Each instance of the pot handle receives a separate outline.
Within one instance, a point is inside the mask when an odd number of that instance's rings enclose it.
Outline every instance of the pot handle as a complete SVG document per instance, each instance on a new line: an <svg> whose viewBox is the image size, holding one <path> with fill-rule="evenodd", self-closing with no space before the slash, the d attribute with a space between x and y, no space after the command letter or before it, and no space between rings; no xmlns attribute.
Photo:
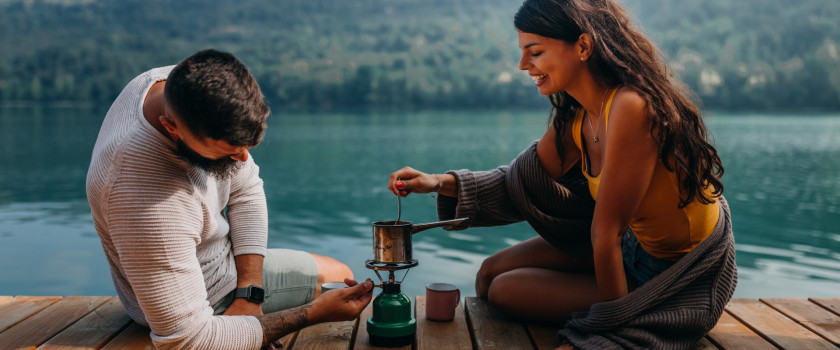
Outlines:
<svg viewBox="0 0 840 350"><path fill-rule="evenodd" d="M458 219L453 219L441 221L418 224L412 226L412 234L428 229L433 228L445 226L454 226L462 223L468 220L470 218L456 218Z"/></svg>

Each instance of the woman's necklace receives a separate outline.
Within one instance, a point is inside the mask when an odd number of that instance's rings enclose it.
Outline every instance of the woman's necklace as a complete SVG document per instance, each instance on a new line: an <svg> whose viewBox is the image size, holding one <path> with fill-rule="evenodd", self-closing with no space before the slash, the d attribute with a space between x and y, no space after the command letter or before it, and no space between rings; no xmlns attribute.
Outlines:
<svg viewBox="0 0 840 350"><path fill-rule="evenodd" d="M600 111L599 111L597 127L593 128L591 118L591 116L587 115L589 123L590 128L593 132L594 133L593 138L593 142L597 144L599 140L598 136L598 132L600 127L600 118L604 111L605 104L606 100L606 97L607 93L611 90L607 89L604 94L602 98L602 105Z"/></svg>

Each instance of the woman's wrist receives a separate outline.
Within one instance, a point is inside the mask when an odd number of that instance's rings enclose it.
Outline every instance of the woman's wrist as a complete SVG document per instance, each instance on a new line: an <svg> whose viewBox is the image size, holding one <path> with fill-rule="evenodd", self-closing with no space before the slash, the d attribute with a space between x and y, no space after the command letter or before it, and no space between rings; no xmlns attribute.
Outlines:
<svg viewBox="0 0 840 350"><path fill-rule="evenodd" d="M456 179L454 175L450 174L435 174L435 177L438 179L439 183L435 191L442 195L450 197L457 197L456 184Z"/></svg>

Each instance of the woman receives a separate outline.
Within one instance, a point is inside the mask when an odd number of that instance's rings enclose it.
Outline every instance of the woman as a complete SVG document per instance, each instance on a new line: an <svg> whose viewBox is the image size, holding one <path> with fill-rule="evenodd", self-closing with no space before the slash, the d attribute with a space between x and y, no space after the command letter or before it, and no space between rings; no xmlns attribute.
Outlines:
<svg viewBox="0 0 840 350"><path fill-rule="evenodd" d="M686 90L672 80L654 44L632 27L629 15L613 0L526 0L513 18L522 54L518 67L529 73L540 93L549 97L552 104L552 123L536 145L536 157L550 178L558 179L571 172L582 172L595 203L590 230L591 254L577 260L541 235L505 249L488 258L481 266L476 281L476 294L510 314L529 320L556 321L564 319L573 312L589 310L593 304L617 300L650 281L688 254L716 230L726 230L722 222L728 220L728 210L721 196L723 167L715 149L707 140L707 132L699 111ZM457 172L433 175L405 168L390 175L389 189L400 195L438 191L441 195L458 198L462 196ZM731 294L729 290L721 293L727 301ZM712 310L712 317L719 317L717 310ZM734 271L734 265L721 267ZM734 289L734 277L728 280ZM579 347L585 342L572 341Z"/></svg>

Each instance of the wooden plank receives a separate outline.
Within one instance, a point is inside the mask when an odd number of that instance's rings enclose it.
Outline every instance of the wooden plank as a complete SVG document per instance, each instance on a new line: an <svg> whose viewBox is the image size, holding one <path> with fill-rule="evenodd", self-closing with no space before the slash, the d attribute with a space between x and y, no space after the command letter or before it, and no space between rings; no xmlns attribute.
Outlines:
<svg viewBox="0 0 840 350"><path fill-rule="evenodd" d="M102 350L156 350L150 337L150 329L133 322L130 322L129 326L113 339L100 349ZM290 349L298 332L294 332L281 338L284 345L284 349Z"/></svg>
<svg viewBox="0 0 840 350"><path fill-rule="evenodd" d="M286 335L282 337L281 338L282 348L285 349L292 349L294 345L294 343L299 332L300 331L296 331L294 332ZM280 349L280 347L277 348Z"/></svg>
<svg viewBox="0 0 840 350"><path fill-rule="evenodd" d="M556 349L559 345L557 333L559 329L559 327L536 324L527 324L526 328L531 336L531 339L535 348L539 350L551 350ZM703 338L690 349L693 350L718 350L720 349L706 338Z"/></svg>
<svg viewBox="0 0 840 350"><path fill-rule="evenodd" d="M721 349L769 349L774 348L774 346L752 330L728 313L724 312L715 327L709 333L706 337Z"/></svg>
<svg viewBox="0 0 840 350"><path fill-rule="evenodd" d="M473 297L467 297L464 302L470 331L474 342L474 348L477 350L494 349L517 349L532 348L530 340L526 330L523 324L508 317L488 304L485 299Z"/></svg>
<svg viewBox="0 0 840 350"><path fill-rule="evenodd" d="M559 327L555 327L537 324L527 324L526 328L531 338L532 343L537 350L552 350L556 348L560 345L558 340L558 333Z"/></svg>
<svg viewBox="0 0 840 350"><path fill-rule="evenodd" d="M810 298L809 300L836 314L840 316L840 298Z"/></svg>
<svg viewBox="0 0 840 350"><path fill-rule="evenodd" d="M99 349L112 338L132 322L118 298L113 298L45 343L36 349L46 350Z"/></svg>
<svg viewBox="0 0 840 350"><path fill-rule="evenodd" d="M759 300L765 303L827 340L836 346L840 346L840 317L821 307L804 299L794 298L768 298Z"/></svg>
<svg viewBox="0 0 840 350"><path fill-rule="evenodd" d="M42 297L22 296L18 296L0 305L0 332L3 332L9 328L30 316L37 313L61 299L61 297L47 296Z"/></svg>
<svg viewBox="0 0 840 350"><path fill-rule="evenodd" d="M10 349L33 349L63 330L109 300L111 297L66 297L44 309L40 312L29 317L0 334L0 344Z"/></svg>
<svg viewBox="0 0 840 350"><path fill-rule="evenodd" d="M772 308L754 299L732 299L725 309L739 320L778 347L784 349L829 349L838 350L835 346L792 320L777 312Z"/></svg>
<svg viewBox="0 0 840 350"><path fill-rule="evenodd" d="M296 338L299 333L299 331L295 331L295 332L288 334L285 336L281 338L281 341L284 349L291 349L294 345Z"/></svg>
<svg viewBox="0 0 840 350"><path fill-rule="evenodd" d="M103 347L102 350L156 350L150 338L150 329L133 322L127 327L127 328Z"/></svg>
<svg viewBox="0 0 840 350"><path fill-rule="evenodd" d="M407 350L413 349L411 344L401 347L394 347L390 348L374 346L370 342L370 338L367 329L367 320L372 316L373 302L370 302L360 315L356 332L352 348L354 350L384 350L388 349Z"/></svg>
<svg viewBox="0 0 840 350"><path fill-rule="evenodd" d="M693 350L719 350L719 348L712 343L709 339L705 338L703 338L696 344L690 349Z"/></svg>
<svg viewBox="0 0 840 350"><path fill-rule="evenodd" d="M472 343L463 307L461 303L456 306L455 317L452 321L442 322L428 320L426 317L426 296L417 296L415 299L415 312L417 323L416 350L450 350L471 349Z"/></svg>
<svg viewBox="0 0 840 350"><path fill-rule="evenodd" d="M296 350L303 349L320 350L343 349L349 349L352 344L356 326L359 320L357 319L352 321L330 322L323 323L304 328L299 331L294 343L290 348Z"/></svg>

